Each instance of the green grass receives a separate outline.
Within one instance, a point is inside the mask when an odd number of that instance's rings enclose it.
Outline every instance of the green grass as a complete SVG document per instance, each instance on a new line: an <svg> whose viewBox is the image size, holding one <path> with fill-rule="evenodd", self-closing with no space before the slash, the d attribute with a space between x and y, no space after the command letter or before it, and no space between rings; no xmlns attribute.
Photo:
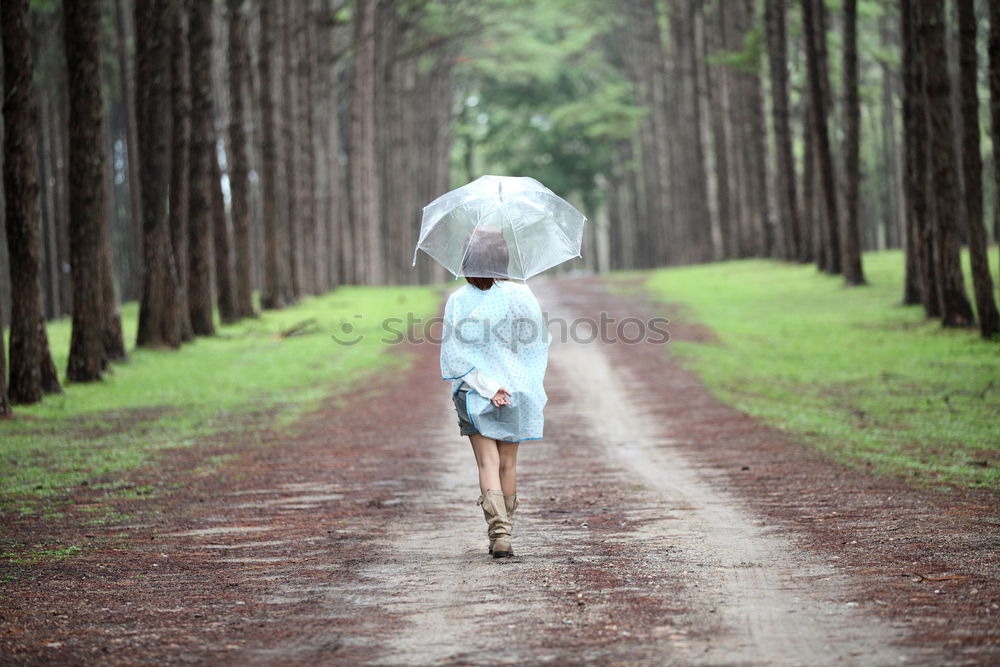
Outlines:
<svg viewBox="0 0 1000 667"><path fill-rule="evenodd" d="M900 307L903 253L891 251L865 254L864 263L870 287L844 288L842 279L821 274L812 267L761 260L737 261L652 271L645 287L664 302L680 304L682 313L711 328L719 338L715 343L672 341L669 346L719 398L810 443L836 459L854 465L869 465L880 473L907 476L926 484L1000 487L1000 344L981 340L977 330L945 330L936 321L925 321L921 307ZM996 261L996 248L990 250L991 260Z"/></svg>
<svg viewBox="0 0 1000 667"><path fill-rule="evenodd" d="M147 464L157 451L196 444L212 433L245 430L245 442L254 443L253 425L286 426L323 400L333 400L373 370L408 363L401 355L384 354L388 346L382 323L385 318L434 315L441 295L437 287L342 287L324 296L309 298L283 311L268 311L259 318L217 328L217 336L197 339L178 350L130 350L130 362L115 365L100 383L65 385L63 395L47 396L39 405L15 407L14 419L0 421L0 500L6 508L30 513L36 509L31 499L62 495L67 488L86 484L116 494L153 495L156 489L122 488L114 474ZM51 322L48 329L54 360L61 372L65 369L71 329L68 319ZM126 341L135 341L137 305L128 303L122 308ZM281 338L277 333L310 318L316 321L307 334ZM205 461L194 474L205 474L224 461L205 451ZM344 341L362 335L356 345L340 345L331 337L336 332ZM402 324L393 324L393 331L403 331Z"/></svg>
<svg viewBox="0 0 1000 667"><path fill-rule="evenodd" d="M19 553L11 552L0 553L0 557L12 564L21 565L32 565L44 561L52 562L62 560L80 554L82 551L81 547L74 545L64 547L43 548L41 547Z"/></svg>

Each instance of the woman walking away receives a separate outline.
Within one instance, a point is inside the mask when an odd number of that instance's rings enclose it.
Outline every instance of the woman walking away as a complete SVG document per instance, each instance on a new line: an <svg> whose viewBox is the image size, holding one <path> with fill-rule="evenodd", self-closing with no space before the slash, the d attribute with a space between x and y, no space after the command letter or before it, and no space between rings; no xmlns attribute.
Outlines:
<svg viewBox="0 0 1000 667"><path fill-rule="evenodd" d="M542 438L544 409L547 399L543 386L550 336L536 298L526 284L508 280L509 249L503 235L495 228L483 226L475 229L463 246L462 273L468 282L449 296L445 310L440 362L443 379L451 381L453 400L458 415L460 434L469 437L477 461L481 494L477 502L482 508L487 525L490 552L494 558L511 557L512 518L518 505L516 486L516 464L519 442Z"/></svg>

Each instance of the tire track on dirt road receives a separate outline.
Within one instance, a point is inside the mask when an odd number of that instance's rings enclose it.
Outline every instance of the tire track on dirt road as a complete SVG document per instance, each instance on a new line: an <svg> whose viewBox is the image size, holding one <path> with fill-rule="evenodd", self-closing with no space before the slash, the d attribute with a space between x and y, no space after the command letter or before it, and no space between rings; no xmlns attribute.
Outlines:
<svg viewBox="0 0 1000 667"><path fill-rule="evenodd" d="M697 591L688 585L685 598L689 625L712 625L718 634L694 641L683 662L787 664L889 664L906 658L902 651L891 646L900 631L843 601L852 593L849 582L816 556L801 551L785 539L768 533L767 526L747 514L736 500L715 488L671 446L673 433L687 425L652 420L643 408L644 396L656 396L649 384L656 381L655 368L636 375L610 361L601 342L585 344L570 340L553 346L550 363L554 381L573 390L577 415L603 445L605 458L625 464L632 479L638 479L654 493L665 512L657 526L677 550L670 561L698 581ZM567 320L595 314L565 298L560 285L549 282L539 284L535 290L550 316ZM711 616L716 623L698 620L698 616Z"/></svg>

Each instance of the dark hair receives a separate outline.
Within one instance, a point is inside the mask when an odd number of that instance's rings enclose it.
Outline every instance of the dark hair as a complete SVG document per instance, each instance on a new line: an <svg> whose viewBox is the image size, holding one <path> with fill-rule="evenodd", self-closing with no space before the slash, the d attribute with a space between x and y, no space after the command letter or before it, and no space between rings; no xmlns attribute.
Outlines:
<svg viewBox="0 0 1000 667"><path fill-rule="evenodd" d="M463 246L463 255L462 270L464 276L469 283L481 290L487 290L491 288L496 280L506 280L508 273L509 252L507 244L500 231L492 228L476 229ZM473 271L473 275L469 275L469 271Z"/></svg>

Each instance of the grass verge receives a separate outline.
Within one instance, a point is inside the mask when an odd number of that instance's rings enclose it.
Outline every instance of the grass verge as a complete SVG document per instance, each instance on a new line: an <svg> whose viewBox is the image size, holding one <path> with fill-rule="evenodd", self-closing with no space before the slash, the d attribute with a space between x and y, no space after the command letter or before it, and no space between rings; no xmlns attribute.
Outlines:
<svg viewBox="0 0 1000 667"><path fill-rule="evenodd" d="M408 363L404 356L385 354L392 332L404 332L408 314L422 318L435 313L441 295L438 287L342 287L324 296L308 298L288 309L263 313L259 318L217 327L217 336L199 338L177 350L131 350L129 362L114 365L101 383L67 385L61 395L48 396L39 405L15 407L15 417L0 421L0 508L25 514L38 511L36 500L65 494L70 488L84 485L116 494L121 486L117 473L147 464L158 450L194 445L210 433L239 431L266 416L266 426L287 425L325 399L329 401L371 372ZM49 323L48 332L57 368L65 369L71 330L68 318ZM123 306L123 324L127 341L134 341L137 322L137 304ZM283 338L279 333L306 322L301 334ZM206 450L203 466L216 465L221 459Z"/></svg>
<svg viewBox="0 0 1000 667"><path fill-rule="evenodd" d="M902 252L867 253L863 259L870 286L846 289L841 278L818 273L814 267L762 260L745 260L659 270L649 273L644 287L662 302L675 304L718 335L718 343L670 342L670 347L720 399L815 446L840 461L946 488L952 484L1000 489L1000 344L980 340L977 330L948 330L924 318L922 308L900 306L903 265ZM996 248L989 255L996 262Z"/></svg>

